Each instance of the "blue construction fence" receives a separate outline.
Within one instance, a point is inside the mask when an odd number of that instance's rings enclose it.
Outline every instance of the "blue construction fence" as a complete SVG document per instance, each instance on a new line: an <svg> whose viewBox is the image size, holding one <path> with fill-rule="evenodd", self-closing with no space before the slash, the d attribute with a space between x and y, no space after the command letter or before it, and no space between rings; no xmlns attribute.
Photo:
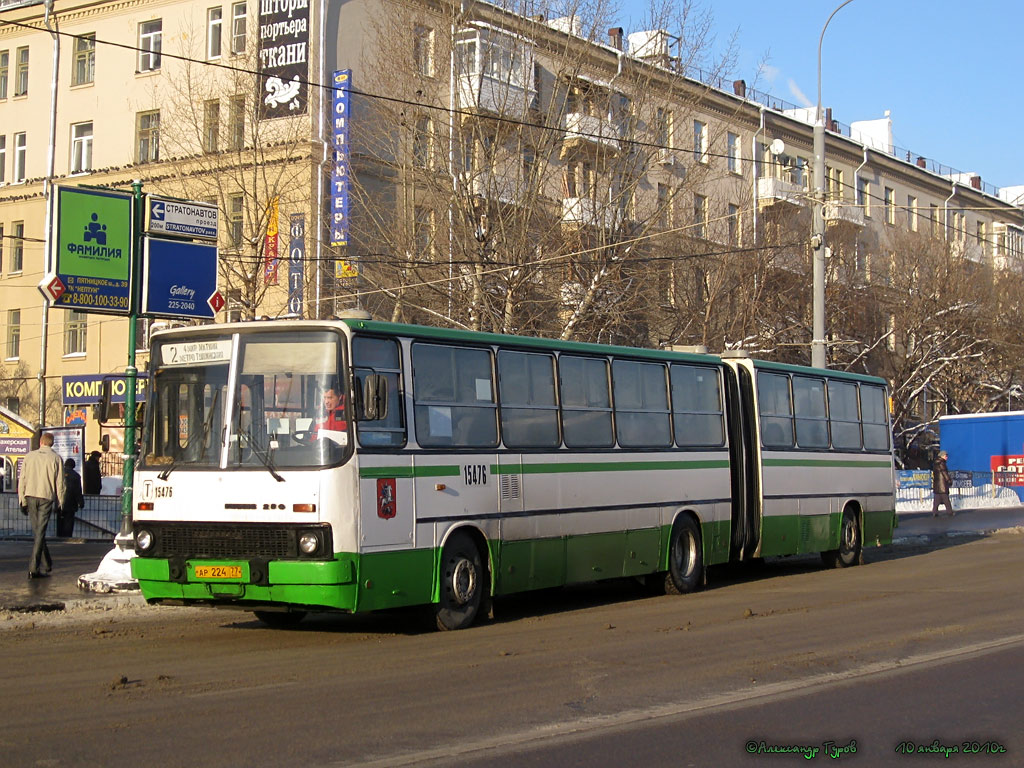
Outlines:
<svg viewBox="0 0 1024 768"><path fill-rule="evenodd" d="M952 485L950 499L954 509L979 508L1001 506L1021 506L1022 502L1017 490L1020 476L1015 474L950 470ZM931 469L917 470L901 470L897 472L897 512L931 511L933 498Z"/></svg>
<svg viewBox="0 0 1024 768"><path fill-rule="evenodd" d="M76 515L72 538L91 540L111 540L121 528L122 500L121 495L85 495L85 507L79 510ZM17 493L0 493L0 539L32 538L32 534L29 518L21 513ZM57 536L57 515L51 515L47 536L52 539Z"/></svg>

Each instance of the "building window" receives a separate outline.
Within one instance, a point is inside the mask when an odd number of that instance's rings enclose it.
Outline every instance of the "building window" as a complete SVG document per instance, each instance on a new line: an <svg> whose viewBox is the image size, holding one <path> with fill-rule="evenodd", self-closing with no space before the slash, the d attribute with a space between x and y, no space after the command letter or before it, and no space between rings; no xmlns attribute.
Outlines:
<svg viewBox="0 0 1024 768"><path fill-rule="evenodd" d="M6 359L17 359L20 355L20 309L8 310L7 316L6 355Z"/></svg>
<svg viewBox="0 0 1024 768"><path fill-rule="evenodd" d="M71 154L70 173L76 173L92 171L93 129L93 122L86 122L72 125L71 146Z"/></svg>
<svg viewBox="0 0 1024 768"><path fill-rule="evenodd" d="M242 195L232 195L229 199L229 235L231 248L240 249L243 243L244 208Z"/></svg>
<svg viewBox="0 0 1024 768"><path fill-rule="evenodd" d="M656 213L658 226L663 229L668 229L670 224L670 210L669 189L666 184L658 183L657 190L657 209Z"/></svg>
<svg viewBox="0 0 1024 768"><path fill-rule="evenodd" d="M697 162L704 163L708 163L708 135L707 124L698 120L694 120L693 127L693 144L694 158Z"/></svg>
<svg viewBox="0 0 1024 768"><path fill-rule="evenodd" d="M162 41L162 19L139 23L139 55L138 72L145 72L160 70Z"/></svg>
<svg viewBox="0 0 1024 768"><path fill-rule="evenodd" d="M241 289L230 289L227 291L226 304L226 322L240 322L244 319L245 313L245 307L242 301L241 293Z"/></svg>
<svg viewBox="0 0 1024 768"><path fill-rule="evenodd" d="M223 19L223 12L221 7L216 7L208 9L207 16L207 48L206 55L207 59L217 59L221 57L222 45Z"/></svg>
<svg viewBox="0 0 1024 768"><path fill-rule="evenodd" d="M981 249L983 254L987 254L988 252L987 232L986 223L982 220L978 220L976 223L976 240Z"/></svg>
<svg viewBox="0 0 1024 768"><path fill-rule="evenodd" d="M890 225L895 225L896 221L896 217L894 201L894 189L885 186L884 191L885 222Z"/></svg>
<svg viewBox="0 0 1024 768"><path fill-rule="evenodd" d="M22 47L17 49L14 96L22 96L27 95L29 78L29 47Z"/></svg>
<svg viewBox="0 0 1024 768"><path fill-rule="evenodd" d="M72 85L80 85L93 83L95 79L95 63L96 39L94 33L76 37L74 44L74 53L72 77Z"/></svg>
<svg viewBox="0 0 1024 768"><path fill-rule="evenodd" d="M6 99L8 95L9 71L9 50L0 51L0 99Z"/></svg>
<svg viewBox="0 0 1024 768"><path fill-rule="evenodd" d="M416 121L413 139L413 155L412 159L414 167L424 169L431 167L432 122L429 117L421 116Z"/></svg>
<svg viewBox="0 0 1024 768"><path fill-rule="evenodd" d="M159 135L160 115L159 111L137 113L136 145L137 149L137 155L136 162L141 163L154 162L159 159Z"/></svg>
<svg viewBox="0 0 1024 768"><path fill-rule="evenodd" d="M694 194L694 206L693 231L695 236L702 239L707 239L708 202L708 198L704 195Z"/></svg>
<svg viewBox="0 0 1024 768"><path fill-rule="evenodd" d="M844 171L841 169L829 166L826 170L827 190L827 199L834 201L842 201L845 196Z"/></svg>
<svg viewBox="0 0 1024 768"><path fill-rule="evenodd" d="M219 151L220 109L220 103L218 99L206 101L204 105L203 144L203 150L208 153L214 153Z"/></svg>
<svg viewBox="0 0 1024 768"><path fill-rule="evenodd" d="M135 347L136 351L144 351L148 350L149 332L151 323L151 319L145 318L137 317L135 321Z"/></svg>
<svg viewBox="0 0 1024 768"><path fill-rule="evenodd" d="M666 148L670 149L674 147L673 139L674 129L673 131L674 115L672 111L662 108L656 109L655 128L655 142L659 148Z"/></svg>
<svg viewBox="0 0 1024 768"><path fill-rule="evenodd" d="M740 218L739 207L735 204L728 204L727 211L727 229L728 245L737 246L741 245L740 234L741 230L740 225Z"/></svg>
<svg viewBox="0 0 1024 768"><path fill-rule="evenodd" d="M741 173L741 161L740 136L731 132L727 134L727 166L729 171L737 174Z"/></svg>
<svg viewBox="0 0 1024 768"><path fill-rule="evenodd" d="M24 132L14 134L14 148L15 152L14 156L13 179L14 182L24 181L26 177L27 153L27 134Z"/></svg>
<svg viewBox="0 0 1024 768"><path fill-rule="evenodd" d="M4 183L6 179L6 136L0 134L0 184Z"/></svg>
<svg viewBox="0 0 1024 768"><path fill-rule="evenodd" d="M857 195L856 204L863 210L865 217L870 217L870 182L863 178L858 178L857 180L856 197Z"/></svg>
<svg viewBox="0 0 1024 768"><path fill-rule="evenodd" d="M414 245L417 256L428 259L432 257L432 246L434 225L433 220L433 212L428 208L421 206L416 206L414 211L413 234Z"/></svg>
<svg viewBox="0 0 1024 768"><path fill-rule="evenodd" d="M4 237L4 225L0 222L0 273L2 273L3 265Z"/></svg>
<svg viewBox="0 0 1024 768"><path fill-rule="evenodd" d="M908 229L913 232L918 232L918 199L914 196L908 194L907 211L907 215Z"/></svg>
<svg viewBox="0 0 1024 768"><path fill-rule="evenodd" d="M245 145L245 128L246 124L245 101L245 95L237 95L231 97L229 105L230 149L237 151L243 149Z"/></svg>
<svg viewBox="0 0 1024 768"><path fill-rule="evenodd" d="M434 31L430 28L417 25L414 29L414 64L416 73L422 76L434 77Z"/></svg>
<svg viewBox="0 0 1024 768"><path fill-rule="evenodd" d="M942 221L937 204L930 204L929 208L931 220L931 235L934 237L940 237L942 232Z"/></svg>
<svg viewBox="0 0 1024 768"><path fill-rule="evenodd" d="M10 269L10 273L21 273L23 270L24 254L24 221L12 222L12 249Z"/></svg>
<svg viewBox="0 0 1024 768"><path fill-rule="evenodd" d="M87 312L75 310L68 310L65 314L64 355L82 355L86 353L87 326Z"/></svg>
<svg viewBox="0 0 1024 768"><path fill-rule="evenodd" d="M236 55L243 54L246 48L247 28L247 7L246 2L237 2L232 5L231 52Z"/></svg>

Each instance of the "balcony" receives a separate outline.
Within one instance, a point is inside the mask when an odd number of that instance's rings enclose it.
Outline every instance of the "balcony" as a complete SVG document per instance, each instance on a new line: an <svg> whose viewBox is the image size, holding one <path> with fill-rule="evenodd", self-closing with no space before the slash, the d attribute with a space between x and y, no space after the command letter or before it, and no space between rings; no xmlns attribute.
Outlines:
<svg viewBox="0 0 1024 768"><path fill-rule="evenodd" d="M758 202L763 206L768 206L779 202L783 202L802 207L807 204L808 196L802 184L779 178L771 177L763 177L758 179L757 186Z"/></svg>
<svg viewBox="0 0 1024 768"><path fill-rule="evenodd" d="M588 146L618 152L620 148L621 130L611 119L577 112L564 114L561 127L565 130L562 155L574 147Z"/></svg>
<svg viewBox="0 0 1024 768"><path fill-rule="evenodd" d="M567 224L591 226L611 230L620 225L624 220L623 212L612 204L600 202L590 198L568 197L562 199L562 224Z"/></svg>
<svg viewBox="0 0 1024 768"><path fill-rule="evenodd" d="M841 223L845 222L861 228L865 227L866 221L864 211L862 207L850 202L836 202L834 201L825 203L824 214L824 218L827 223Z"/></svg>
<svg viewBox="0 0 1024 768"><path fill-rule="evenodd" d="M468 181L471 194L489 201L507 205L522 205L528 200L529 190L529 184L519 176L514 174L506 175L495 172L483 171L472 176Z"/></svg>
<svg viewBox="0 0 1024 768"><path fill-rule="evenodd" d="M458 77L458 101L459 109L465 112L476 112L490 114L498 114L518 120L524 119L527 115L528 109L536 96L536 92L532 89L525 88L511 81L511 78L499 78L485 74L468 74Z"/></svg>

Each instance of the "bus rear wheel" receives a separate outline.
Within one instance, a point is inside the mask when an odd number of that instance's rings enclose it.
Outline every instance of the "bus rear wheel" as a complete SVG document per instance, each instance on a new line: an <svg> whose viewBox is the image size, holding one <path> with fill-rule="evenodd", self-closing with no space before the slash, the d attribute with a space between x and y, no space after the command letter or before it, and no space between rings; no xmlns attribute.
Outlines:
<svg viewBox="0 0 1024 768"><path fill-rule="evenodd" d="M437 628L444 631L462 629L471 625L478 615L486 589L486 575L480 551L473 540L465 533L455 532L444 545L441 559L439 601L434 611Z"/></svg>
<svg viewBox="0 0 1024 768"><path fill-rule="evenodd" d="M832 568L843 568L855 566L861 561L862 546L858 516L854 509L845 509L841 523L839 547L837 550L833 550L822 553L822 559L826 566Z"/></svg>
<svg viewBox="0 0 1024 768"><path fill-rule="evenodd" d="M254 616L263 623L272 628L280 629L295 628L305 617L307 612L301 611L292 611L288 612L278 611L254 611Z"/></svg>
<svg viewBox="0 0 1024 768"><path fill-rule="evenodd" d="M673 527L669 544L669 569L664 578L664 587L667 594L684 594L699 590L703 584L704 570L700 531L696 523L691 517L682 516L676 520Z"/></svg>

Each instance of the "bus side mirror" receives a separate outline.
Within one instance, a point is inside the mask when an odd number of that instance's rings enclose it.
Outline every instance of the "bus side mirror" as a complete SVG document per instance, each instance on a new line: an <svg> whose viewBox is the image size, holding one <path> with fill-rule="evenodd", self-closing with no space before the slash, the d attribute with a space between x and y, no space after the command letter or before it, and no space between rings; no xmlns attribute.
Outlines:
<svg viewBox="0 0 1024 768"><path fill-rule="evenodd" d="M112 395L112 382L108 379L104 379L101 383L100 399L94 408L93 414L95 419L100 423L104 423L109 419Z"/></svg>
<svg viewBox="0 0 1024 768"><path fill-rule="evenodd" d="M383 420L387 416L388 398L387 378L379 374L369 374L364 378L363 387L363 419L368 420Z"/></svg>

